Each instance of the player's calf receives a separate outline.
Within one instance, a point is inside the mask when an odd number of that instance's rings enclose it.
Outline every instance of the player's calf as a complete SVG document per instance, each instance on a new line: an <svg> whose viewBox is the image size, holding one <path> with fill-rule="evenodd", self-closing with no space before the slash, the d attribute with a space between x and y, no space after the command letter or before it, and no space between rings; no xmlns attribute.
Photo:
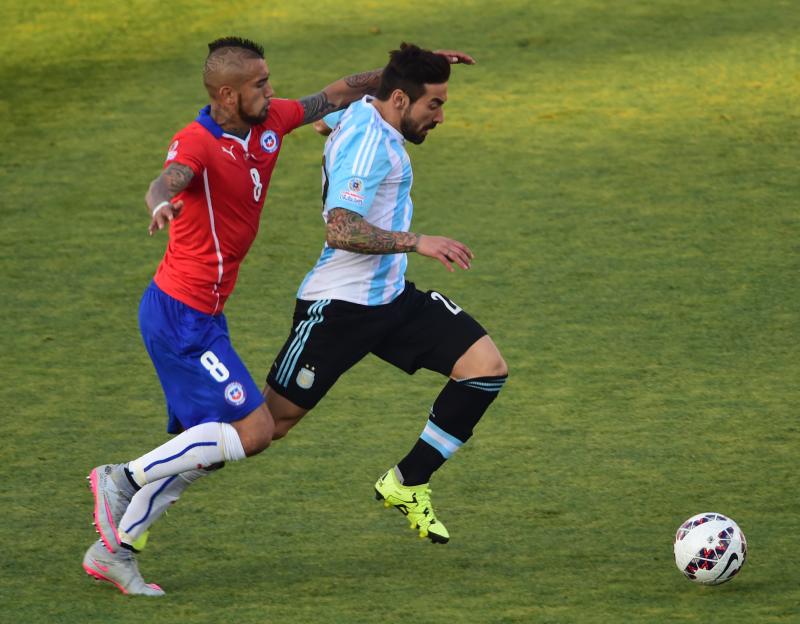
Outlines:
<svg viewBox="0 0 800 624"><path fill-rule="evenodd" d="M502 388L507 378L507 368L498 351L496 359L489 358L483 368L470 361L471 371L490 372L494 374L473 377L450 379L437 398L430 412L429 420L411 451L391 470L382 477L375 486L377 496L407 515L413 528L419 528L421 536L426 536L436 542L448 542L449 534L442 524L436 520L430 500L429 482L433 473L468 441L476 425ZM487 344L497 352L490 340Z"/></svg>
<svg viewBox="0 0 800 624"><path fill-rule="evenodd" d="M475 350L470 358L466 360L462 357L454 368L454 374L441 391L430 411L428 421L415 445L409 453L397 466L404 485L410 486L428 483L433 473L469 440L475 427L507 381L507 367L489 338L485 336L488 342L484 342L483 348ZM455 373L491 371L496 374L458 378ZM472 360L481 352L488 355L485 363L479 365Z"/></svg>

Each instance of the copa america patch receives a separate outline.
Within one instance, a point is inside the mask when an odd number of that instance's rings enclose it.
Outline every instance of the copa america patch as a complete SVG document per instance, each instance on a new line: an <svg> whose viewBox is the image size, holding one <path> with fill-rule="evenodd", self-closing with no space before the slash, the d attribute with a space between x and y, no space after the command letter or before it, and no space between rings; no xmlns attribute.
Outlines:
<svg viewBox="0 0 800 624"><path fill-rule="evenodd" d="M179 141L176 140L170 145L165 162L172 160L177 156L177 152Z"/></svg>
<svg viewBox="0 0 800 624"><path fill-rule="evenodd" d="M227 402L235 406L240 406L246 401L246 393L241 383L234 381L226 386L224 391L225 399Z"/></svg>
<svg viewBox="0 0 800 624"><path fill-rule="evenodd" d="M313 385L315 378L315 374L313 369L303 367L298 373L296 377L296 382L299 387L303 389L309 389Z"/></svg>
<svg viewBox="0 0 800 624"><path fill-rule="evenodd" d="M347 189L341 191L339 195L340 199L354 203L362 206L365 199L365 197L362 192L364 187L364 183L363 179L356 177L351 177L347 183Z"/></svg>
<svg viewBox="0 0 800 624"><path fill-rule="evenodd" d="M348 182L348 186L349 190L355 193L359 193L362 191L364 183L362 179L357 177L352 177Z"/></svg>
<svg viewBox="0 0 800 624"><path fill-rule="evenodd" d="M272 154L272 153L276 152L279 146L279 138L276 132L272 130L267 130L261 134L260 140L260 144L264 152Z"/></svg>

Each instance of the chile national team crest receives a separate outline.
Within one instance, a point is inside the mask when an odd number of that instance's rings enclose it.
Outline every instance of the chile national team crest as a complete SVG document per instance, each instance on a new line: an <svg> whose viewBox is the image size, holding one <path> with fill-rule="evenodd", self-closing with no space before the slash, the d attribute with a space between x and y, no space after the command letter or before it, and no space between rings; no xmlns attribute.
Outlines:
<svg viewBox="0 0 800 624"><path fill-rule="evenodd" d="M271 154L276 152L279 146L279 138L276 132L272 130L266 130L261 134L260 141L260 145L265 152Z"/></svg>
<svg viewBox="0 0 800 624"><path fill-rule="evenodd" d="M227 385L224 392L225 400L229 403L235 406L240 406L246 401L246 393L241 383L236 381Z"/></svg>

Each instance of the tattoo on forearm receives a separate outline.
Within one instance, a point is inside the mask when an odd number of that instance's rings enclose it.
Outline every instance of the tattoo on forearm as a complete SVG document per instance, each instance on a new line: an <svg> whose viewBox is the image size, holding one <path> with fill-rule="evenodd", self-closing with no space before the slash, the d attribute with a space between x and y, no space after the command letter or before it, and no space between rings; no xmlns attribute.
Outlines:
<svg viewBox="0 0 800 624"><path fill-rule="evenodd" d="M187 187L194 175L193 171L190 167L176 163L172 163L162 174L163 179L166 184L166 188L170 194L170 198Z"/></svg>
<svg viewBox="0 0 800 624"><path fill-rule="evenodd" d="M327 232L327 242L330 247L363 254L386 254L411 252L415 251L419 240L419 235L411 232L389 231L373 226L355 212L342 208L334 208L328 213Z"/></svg>
<svg viewBox="0 0 800 624"><path fill-rule="evenodd" d="M310 123L322 118L329 113L337 109L336 105L332 104L323 90L316 94L304 97L299 100L304 110L304 123Z"/></svg>
<svg viewBox="0 0 800 624"><path fill-rule="evenodd" d="M347 85L352 88L360 88L365 93L373 93L379 86L383 69L379 69L371 71L361 73L345 77L344 80Z"/></svg>
<svg viewBox="0 0 800 624"><path fill-rule="evenodd" d="M164 201L171 201L174 196L187 187L193 178L194 174L190 167L176 163L172 163L152 182L145 197L145 202L149 210L152 210L155 206Z"/></svg>

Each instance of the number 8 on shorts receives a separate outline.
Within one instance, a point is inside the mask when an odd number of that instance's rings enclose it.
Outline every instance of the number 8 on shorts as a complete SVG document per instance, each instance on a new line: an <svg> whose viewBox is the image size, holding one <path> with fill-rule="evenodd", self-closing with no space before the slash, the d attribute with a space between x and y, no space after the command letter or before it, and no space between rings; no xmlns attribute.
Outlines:
<svg viewBox="0 0 800 624"><path fill-rule="evenodd" d="M209 350L203 353L200 358L200 361L202 365L216 381L221 383L226 381L230 376L229 371L213 352Z"/></svg>

